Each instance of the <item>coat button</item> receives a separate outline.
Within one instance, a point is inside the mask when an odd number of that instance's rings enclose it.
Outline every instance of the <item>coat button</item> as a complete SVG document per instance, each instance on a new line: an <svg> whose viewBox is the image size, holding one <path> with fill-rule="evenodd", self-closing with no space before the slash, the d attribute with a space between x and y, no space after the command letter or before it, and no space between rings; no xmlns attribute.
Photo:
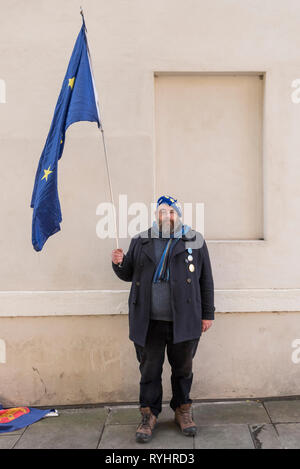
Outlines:
<svg viewBox="0 0 300 469"><path fill-rule="evenodd" d="M140 286L140 282L138 281L136 281L136 285L139 286Z"/></svg>
<svg viewBox="0 0 300 469"><path fill-rule="evenodd" d="M191 278L187 278L187 281L186 279L187 283L191 283L192 279Z"/></svg>

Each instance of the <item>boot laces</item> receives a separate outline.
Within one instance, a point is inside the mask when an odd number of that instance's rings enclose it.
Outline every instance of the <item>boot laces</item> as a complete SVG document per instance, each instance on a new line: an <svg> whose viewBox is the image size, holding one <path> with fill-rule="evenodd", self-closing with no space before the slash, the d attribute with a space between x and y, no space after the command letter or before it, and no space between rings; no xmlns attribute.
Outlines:
<svg viewBox="0 0 300 469"><path fill-rule="evenodd" d="M191 424L192 422L192 418L191 414L189 410L183 410L181 411L184 423L185 424Z"/></svg>
<svg viewBox="0 0 300 469"><path fill-rule="evenodd" d="M146 413L142 415L142 418L141 427L148 428L150 428L150 414L149 414Z"/></svg>

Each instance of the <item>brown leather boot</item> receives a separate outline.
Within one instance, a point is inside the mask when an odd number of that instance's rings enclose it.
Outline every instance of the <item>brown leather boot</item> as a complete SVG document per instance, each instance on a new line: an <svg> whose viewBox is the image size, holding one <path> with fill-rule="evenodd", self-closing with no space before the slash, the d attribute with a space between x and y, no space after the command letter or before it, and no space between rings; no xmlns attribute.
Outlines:
<svg viewBox="0 0 300 469"><path fill-rule="evenodd" d="M156 416L152 414L150 407L146 407L142 408L141 406L140 411L142 415L142 420L136 431L136 441L141 443L150 441L152 437L152 433L155 427L157 420Z"/></svg>
<svg viewBox="0 0 300 469"><path fill-rule="evenodd" d="M191 410L191 405L192 404L188 403L187 404L183 404L179 407L176 408L175 413L175 420L176 424L180 427L183 434L187 436L194 436L197 432L197 427L195 423L192 419Z"/></svg>

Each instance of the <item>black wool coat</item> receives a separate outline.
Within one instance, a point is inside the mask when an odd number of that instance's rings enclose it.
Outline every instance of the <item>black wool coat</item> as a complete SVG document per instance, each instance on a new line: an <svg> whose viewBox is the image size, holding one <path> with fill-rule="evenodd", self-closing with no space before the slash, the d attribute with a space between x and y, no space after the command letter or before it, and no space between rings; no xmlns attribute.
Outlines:
<svg viewBox="0 0 300 469"><path fill-rule="evenodd" d="M173 343L177 343L201 337L202 319L213 320L215 308L214 303L214 285L209 254L206 243L201 233L191 229L176 243L170 257L170 277L171 307L173 315ZM121 266L112 263L113 270L120 279L132 283L128 301L129 311L129 338L138 345L145 346L150 317L152 280L156 269L156 262L153 243L151 236L151 228L145 231L138 234L132 238L128 251L124 257ZM192 248L193 261L187 261L188 253L187 248ZM194 264L194 271L189 270L189 264Z"/></svg>

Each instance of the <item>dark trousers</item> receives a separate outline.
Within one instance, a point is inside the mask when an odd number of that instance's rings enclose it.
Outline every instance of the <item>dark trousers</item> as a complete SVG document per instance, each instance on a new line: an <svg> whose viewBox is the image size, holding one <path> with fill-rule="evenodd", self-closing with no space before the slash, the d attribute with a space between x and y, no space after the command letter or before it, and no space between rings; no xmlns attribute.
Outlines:
<svg viewBox="0 0 300 469"><path fill-rule="evenodd" d="M168 321L150 320L145 347L143 347L135 343L136 354L140 365L139 367L141 375L140 386L140 407L150 407L153 414L157 417L162 409L162 397L163 393L162 384L162 373L165 354L165 348L167 348L167 354L171 369L172 398L170 402L170 407L174 410L182 404L189 403L193 403L189 396L193 378L192 367L192 361L195 355L200 338L173 344L173 323Z"/></svg>

